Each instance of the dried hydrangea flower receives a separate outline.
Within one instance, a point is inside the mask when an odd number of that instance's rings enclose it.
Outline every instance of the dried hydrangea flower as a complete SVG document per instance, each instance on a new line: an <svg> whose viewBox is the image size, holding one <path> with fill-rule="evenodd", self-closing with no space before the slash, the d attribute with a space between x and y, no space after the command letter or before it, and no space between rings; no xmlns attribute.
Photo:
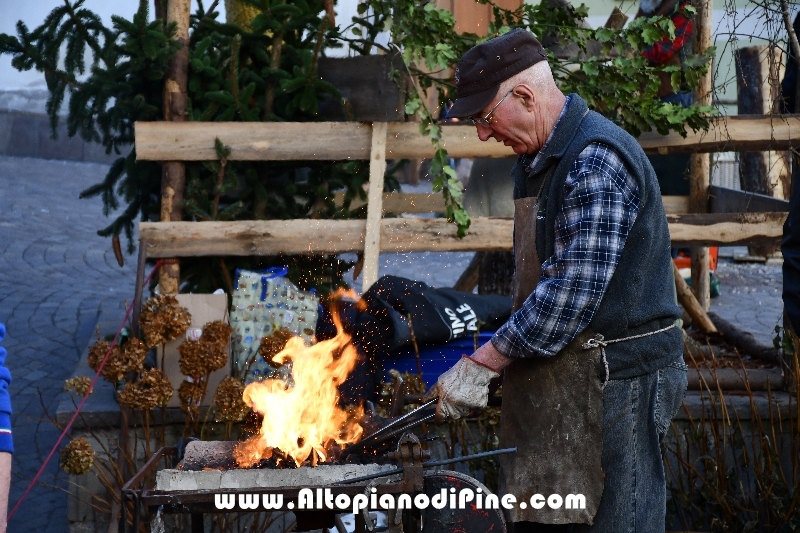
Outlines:
<svg viewBox="0 0 800 533"><path fill-rule="evenodd" d="M159 406L165 406L169 401L173 394L173 389L171 383L161 370L154 369L144 371L138 381L126 383L120 392L118 398L120 404L130 408L145 411L149 411Z"/></svg>
<svg viewBox="0 0 800 533"><path fill-rule="evenodd" d="M180 406L183 412L191 416L197 416L199 413L200 405L202 401L205 390L203 383L199 382L192 382L184 380L179 387L178 394L180 401Z"/></svg>
<svg viewBox="0 0 800 533"><path fill-rule="evenodd" d="M73 391L80 396L84 396L89 389L91 385L92 380L85 376L79 376L65 380L64 390L68 392Z"/></svg>
<svg viewBox="0 0 800 533"><path fill-rule="evenodd" d="M221 345L225 347L229 344L232 331L232 327L226 322L221 320L207 323L203 328L200 340L207 342Z"/></svg>
<svg viewBox="0 0 800 533"><path fill-rule="evenodd" d="M249 410L248 406L243 401L244 384L240 381L231 377L225 377L218 386L213 400L216 414L218 420L224 422L238 422L244 419Z"/></svg>
<svg viewBox="0 0 800 533"><path fill-rule="evenodd" d="M88 364L93 370L97 371L101 362L105 357L109 350L110 344L108 341L102 340L98 340L89 347L88 354ZM119 346L115 344L109 357L110 360L118 358L120 350Z"/></svg>
<svg viewBox="0 0 800 533"><path fill-rule="evenodd" d="M128 340L122 347L122 351L127 367L127 372L133 372L142 370L145 359L149 350L143 341L134 337Z"/></svg>
<svg viewBox="0 0 800 533"><path fill-rule="evenodd" d="M133 372L138 372L142 370L144 361L146 357L148 349L142 341L136 338L131 338L117 351L113 352L104 366L102 374L105 380L113 383L117 383Z"/></svg>
<svg viewBox="0 0 800 533"><path fill-rule="evenodd" d="M138 339L130 338L123 347L115 345L103 366L102 375L105 380L112 383L116 383L123 379L127 374L141 370L148 351L146 345ZM109 349L109 343L105 341L98 341L89 348L88 363L91 368L96 371Z"/></svg>
<svg viewBox="0 0 800 533"><path fill-rule="evenodd" d="M90 471L93 465L95 454L90 444L86 438L81 437L73 440L62 449L60 453L60 468L68 474L77 475L83 475Z"/></svg>
<svg viewBox="0 0 800 533"><path fill-rule="evenodd" d="M220 343L204 341L201 336L200 341L185 340L178 348L180 355L179 363L181 371L184 375L195 378L204 376L211 372L224 367L228 361L227 348L227 344L223 346Z"/></svg>
<svg viewBox="0 0 800 533"><path fill-rule="evenodd" d="M277 330L270 335L264 337L261 341L258 350L259 355L271 366L276 368L282 365L275 362L273 358L276 354L283 350L288 340L295 336L289 329L282 328Z"/></svg>
<svg viewBox="0 0 800 533"><path fill-rule="evenodd" d="M186 308L182 307L174 296L166 295L161 295L150 298L143 304L139 319L140 324L148 347L152 348L174 340L185 334L191 323L191 315Z"/></svg>

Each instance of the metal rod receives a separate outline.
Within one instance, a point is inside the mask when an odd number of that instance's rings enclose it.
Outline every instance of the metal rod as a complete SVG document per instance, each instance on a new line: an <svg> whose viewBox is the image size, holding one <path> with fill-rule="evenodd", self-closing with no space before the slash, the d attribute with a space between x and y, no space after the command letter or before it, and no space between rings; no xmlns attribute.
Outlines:
<svg viewBox="0 0 800 533"><path fill-rule="evenodd" d="M382 433L391 428L396 426L402 422L410 418L414 415L427 408L434 406L438 402L437 398L426 403L404 415L396 419L382 427L369 436L361 440L363 441L374 437Z"/></svg>
<svg viewBox="0 0 800 533"><path fill-rule="evenodd" d="M401 473L405 470L402 468L396 468L398 469L390 470L386 471L377 473L344 480L334 483L334 486L355 483L392 475Z"/></svg>
<svg viewBox="0 0 800 533"><path fill-rule="evenodd" d="M517 447L508 448L478 453L444 460L434 461L429 461L421 464L424 467L432 467L461 462L493 456L511 453L516 453ZM341 481L333 484L340 485L354 483L397 474L403 472L403 468L396 469L377 473Z"/></svg>
<svg viewBox="0 0 800 533"><path fill-rule="evenodd" d="M363 449L366 444L382 435L382 434L419 413L421 411L434 405L438 402L437 398L426 403L404 415L392 421L361 440L361 441L342 451L342 457L345 457L355 451Z"/></svg>
<svg viewBox="0 0 800 533"><path fill-rule="evenodd" d="M423 466L428 467L438 466L483 458L493 456L511 453L515 453L517 450L516 446L511 448L508 448L484 452L465 456L457 457L451 459L435 461L429 461L423 464Z"/></svg>
<svg viewBox="0 0 800 533"><path fill-rule="evenodd" d="M407 430L417 425L421 424L430 420L435 417L435 412L425 416L419 420L412 422L394 430L389 433L385 435L381 435L371 444L379 444L390 438Z"/></svg>

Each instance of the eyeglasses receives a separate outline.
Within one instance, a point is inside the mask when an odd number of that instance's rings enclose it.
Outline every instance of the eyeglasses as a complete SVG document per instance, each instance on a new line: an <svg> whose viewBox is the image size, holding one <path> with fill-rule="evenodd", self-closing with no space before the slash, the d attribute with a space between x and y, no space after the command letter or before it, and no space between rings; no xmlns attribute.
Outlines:
<svg viewBox="0 0 800 533"><path fill-rule="evenodd" d="M468 117L468 118L474 126L480 125L486 127L491 127L490 119L493 114L502 102L512 93L514 89L508 91L498 103L490 110L486 116L477 118L473 117Z"/></svg>

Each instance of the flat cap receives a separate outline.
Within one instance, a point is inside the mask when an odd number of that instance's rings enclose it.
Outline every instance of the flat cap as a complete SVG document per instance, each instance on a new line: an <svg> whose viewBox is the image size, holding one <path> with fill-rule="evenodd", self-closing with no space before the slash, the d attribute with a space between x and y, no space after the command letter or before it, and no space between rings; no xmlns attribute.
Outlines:
<svg viewBox="0 0 800 533"><path fill-rule="evenodd" d="M540 43L532 33L523 29L515 29L499 37L491 39L472 48L460 59L456 69L455 78L458 97L455 103L448 112L447 117L465 117L474 115L486 107L495 96L501 83L516 74L547 58L546 52Z"/></svg>

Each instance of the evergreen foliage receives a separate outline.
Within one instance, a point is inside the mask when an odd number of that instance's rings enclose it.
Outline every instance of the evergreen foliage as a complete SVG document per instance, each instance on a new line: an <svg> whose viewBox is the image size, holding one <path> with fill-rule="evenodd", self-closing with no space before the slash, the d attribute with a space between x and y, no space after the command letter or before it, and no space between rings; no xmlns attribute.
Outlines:
<svg viewBox="0 0 800 533"><path fill-rule="evenodd" d="M106 28L95 14L83 7L84 0L76 0L54 10L39 28L31 32L20 21L17 38L0 34L0 53L12 54L15 68L44 72L51 95L47 108L54 134L65 94L70 94L67 120L69 136L77 134L88 142L100 142L108 153L120 154L103 181L82 192L82 197L101 196L106 216L124 204L125 208L99 235L127 234L129 252L134 252L133 233L135 220L159 220L161 169L158 163L137 160L133 148L134 122L161 119L163 83L170 59L181 45L173 39L175 29L160 20L148 22L148 1L142 0L132 21L113 16L113 28ZM337 89L316 75L317 60L323 50L334 45L335 30L324 15L322 0L299 0L287 5L281 0L247 0L261 11L247 29L217 21L216 1L207 12L200 1L190 26L189 121L308 121L317 119L317 102L324 93L342 98ZM183 209L185 220L340 218L365 216L365 207L349 211L350 202L356 198L366 199L363 187L369 176L367 161L326 162L322 161L243 162L226 160L224 146L217 145L218 161L187 163ZM266 264L290 264L290 276L304 287L332 288L342 284L341 276L351 265L332 257L316 258L203 258L182 260L182 275L192 291L209 291L219 287L230 289L233 268L258 268ZM332 191L346 189L344 206L335 206ZM390 192L398 187L390 176L385 185ZM88 49L93 60L88 69L83 60ZM60 51L66 49L63 62Z"/></svg>

